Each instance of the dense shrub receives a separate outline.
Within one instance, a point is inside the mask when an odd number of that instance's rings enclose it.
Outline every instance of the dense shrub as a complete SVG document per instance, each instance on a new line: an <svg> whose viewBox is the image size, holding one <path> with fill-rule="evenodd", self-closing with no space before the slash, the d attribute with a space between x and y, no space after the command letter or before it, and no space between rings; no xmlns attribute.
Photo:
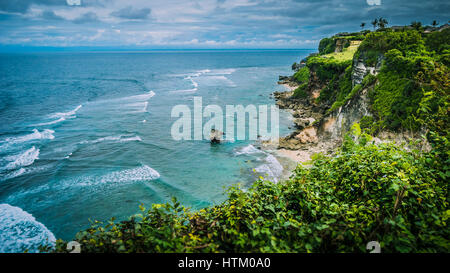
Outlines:
<svg viewBox="0 0 450 273"><path fill-rule="evenodd" d="M332 79L328 83L324 89L320 92L319 101L322 102L328 102L334 105L334 109L333 110L329 110L330 112L336 109L343 105L347 96L352 90L352 78L351 80L352 66L350 65L345 69L344 73L340 74L335 73Z"/></svg>
<svg viewBox="0 0 450 273"><path fill-rule="evenodd" d="M391 48L384 47L385 53L385 62L379 74L377 75L378 83L373 90L370 95L372 99L372 108L385 128L396 130L401 128L416 131L430 124L424 122L428 117L430 113L446 107L449 101L449 71L445 63L440 62L441 58L425 50L423 46L424 40L417 41L416 32L410 32L414 38L418 45L401 46L397 44ZM414 48L419 51L409 51L404 48ZM405 35L400 32L398 34L402 37Z"/></svg>
<svg viewBox="0 0 450 273"><path fill-rule="evenodd" d="M308 95L306 91L308 82L306 82L302 84L294 90L293 97L299 99L303 99L308 97Z"/></svg>
<svg viewBox="0 0 450 273"><path fill-rule="evenodd" d="M336 45L335 44L335 40L332 38L323 38L319 43L319 48L318 46L319 53L320 55L327 54L334 52L335 50Z"/></svg>
<svg viewBox="0 0 450 273"><path fill-rule="evenodd" d="M350 100L360 91L361 91L362 87L360 84L358 84L354 86L351 91L342 98L339 98L336 100L328 111L328 113L332 113L331 112L336 110ZM339 95L343 94L345 93L341 93Z"/></svg>
<svg viewBox="0 0 450 273"><path fill-rule="evenodd" d="M450 50L450 28L448 28L441 31L436 31L429 34L426 34L425 39L425 44L427 48L428 51L434 51L439 54L444 52L444 50Z"/></svg>
<svg viewBox="0 0 450 273"><path fill-rule="evenodd" d="M293 75L294 79L299 83L303 83L308 82L310 73L309 67L305 66L302 68Z"/></svg>
<svg viewBox="0 0 450 273"><path fill-rule="evenodd" d="M407 30L399 32L388 31L380 32L372 32L366 35L365 40L361 44L359 48L360 51L374 50L379 52L384 53L391 49L397 49L403 52L419 52L426 47L424 47L424 41L421 35L418 31L414 30Z"/></svg>
<svg viewBox="0 0 450 273"><path fill-rule="evenodd" d="M331 80L336 74L340 74L344 72L346 68L352 65L352 60L341 61L331 58L325 58L318 56L314 57L308 58L307 63L307 67L311 70L315 71L320 81L324 81Z"/></svg>

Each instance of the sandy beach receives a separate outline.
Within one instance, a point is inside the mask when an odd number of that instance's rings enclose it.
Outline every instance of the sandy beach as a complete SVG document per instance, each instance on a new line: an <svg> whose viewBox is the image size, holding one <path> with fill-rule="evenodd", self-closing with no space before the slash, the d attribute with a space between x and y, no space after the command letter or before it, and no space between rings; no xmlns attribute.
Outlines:
<svg viewBox="0 0 450 273"><path fill-rule="evenodd" d="M311 153L307 151L301 150L295 150L279 149L278 151L277 149L277 154L281 156L286 157L298 163L301 162L303 163L308 161L311 160Z"/></svg>

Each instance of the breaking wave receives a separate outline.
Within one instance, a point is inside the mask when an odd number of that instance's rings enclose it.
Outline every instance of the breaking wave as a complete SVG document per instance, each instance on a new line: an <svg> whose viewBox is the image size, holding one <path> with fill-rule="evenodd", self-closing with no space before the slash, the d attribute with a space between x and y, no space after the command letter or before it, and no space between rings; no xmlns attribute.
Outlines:
<svg viewBox="0 0 450 273"><path fill-rule="evenodd" d="M113 172L99 177L97 176L92 176L81 178L76 185L79 186L89 186L93 184L116 183L133 182L154 180L159 178L160 174L155 170L147 165L143 165L143 166L131 169Z"/></svg>
<svg viewBox="0 0 450 273"><path fill-rule="evenodd" d="M74 109L70 111L66 112L64 112L52 114L48 117L52 118L58 118L65 117L74 116L78 110L83 106L81 105L78 106Z"/></svg>
<svg viewBox="0 0 450 273"><path fill-rule="evenodd" d="M52 232L44 225L36 220L33 216L20 208L12 206L8 204L0 204L0 253L15 253L27 251L33 253L39 252L39 247L46 244L52 246L55 244L56 239Z"/></svg>
<svg viewBox="0 0 450 273"><path fill-rule="evenodd" d="M5 146L6 145L16 144L30 141L35 140L50 139L48 140L54 139L54 134L53 136L54 131L49 129L46 129L40 132L39 130L35 129L33 129L33 133L26 135L15 137L9 137L1 141L0 142L6 142Z"/></svg>
<svg viewBox="0 0 450 273"><path fill-rule="evenodd" d="M34 145L33 147L29 149L22 153L10 156L4 157L3 160L8 162L6 165L0 168L0 171L11 170L13 170L22 167L28 166L34 163L35 160L38 159L39 153L39 149L37 149Z"/></svg>
<svg viewBox="0 0 450 273"><path fill-rule="evenodd" d="M250 144L234 152L236 156L237 155L248 155L261 154L268 155L264 158L265 163L255 168L255 171L263 175L267 175L269 179L275 182L278 182L278 178L282 175L283 171L283 166L279 162L276 157L262 150L258 149L251 144Z"/></svg>
<svg viewBox="0 0 450 273"><path fill-rule="evenodd" d="M81 104L74 109L70 111L66 112L62 112L56 113L49 115L49 118L57 119L47 122L45 122L34 125L36 126L43 126L50 125L54 124L59 123L66 120L67 119L71 119L76 117L76 113L82 106Z"/></svg>
<svg viewBox="0 0 450 273"><path fill-rule="evenodd" d="M262 174L267 174L268 178L274 181L274 182L278 182L278 178L282 175L283 169L282 165L279 162L273 155L268 155L265 160L267 163L260 166L254 169L258 172Z"/></svg>
<svg viewBox="0 0 450 273"><path fill-rule="evenodd" d="M260 153L264 153L264 152L260 150L253 146L253 145L250 144L246 146L236 151L235 150L235 155L250 154Z"/></svg>
<svg viewBox="0 0 450 273"><path fill-rule="evenodd" d="M139 136L109 136L105 137L102 137L94 140L88 141L83 141L79 143L81 144L94 144L107 141L118 142L138 141L142 141L142 140Z"/></svg>
<svg viewBox="0 0 450 273"><path fill-rule="evenodd" d="M84 187L115 186L117 183L122 185L136 182L145 181L149 181L154 180L160 178L160 174L152 168L146 165L142 165L142 166L131 169L122 170L109 173L100 176L94 175L75 177L77 178L61 181L61 184L57 186L59 190L62 190L75 187ZM46 185L34 190L34 192L39 192L43 190L48 190L50 186Z"/></svg>
<svg viewBox="0 0 450 273"><path fill-rule="evenodd" d="M190 81L193 87L192 89L187 89L170 91L170 93L190 93L198 91L198 88L199 84L193 79L199 77L200 77L205 75L209 77L213 77L216 79L225 80L231 83L232 87L235 84L223 75L228 75L233 73L237 70L233 69L217 69L212 71L208 69L203 69L205 70L200 70L194 73L188 74L184 79Z"/></svg>

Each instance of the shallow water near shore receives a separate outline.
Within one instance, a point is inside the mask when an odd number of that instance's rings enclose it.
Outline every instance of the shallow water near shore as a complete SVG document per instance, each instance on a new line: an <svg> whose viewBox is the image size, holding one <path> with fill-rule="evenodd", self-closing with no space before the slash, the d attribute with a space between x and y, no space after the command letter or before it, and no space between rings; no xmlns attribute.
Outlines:
<svg viewBox="0 0 450 273"><path fill-rule="evenodd" d="M147 207L154 203L168 202L174 195L184 205L199 208L219 203L225 199L224 188L240 182L246 188L260 175L268 174L275 181L284 173L282 163L270 153L256 149L250 141L238 141L212 145L207 141L174 141L171 136L171 127L176 118L171 118L172 106L185 104L192 108L194 96L202 96L203 106L215 104L223 107L228 104L272 105L275 101L269 96L273 91L285 89L277 84L278 76L291 74L290 65L309 54L311 50L269 50L265 51L212 51L190 52L108 53L56 53L0 54L0 202L19 207L32 215L58 238L71 239L77 231L89 226L89 219L106 220L112 217L123 219L137 212L140 202ZM280 135L288 134L291 123L286 112L280 111Z"/></svg>

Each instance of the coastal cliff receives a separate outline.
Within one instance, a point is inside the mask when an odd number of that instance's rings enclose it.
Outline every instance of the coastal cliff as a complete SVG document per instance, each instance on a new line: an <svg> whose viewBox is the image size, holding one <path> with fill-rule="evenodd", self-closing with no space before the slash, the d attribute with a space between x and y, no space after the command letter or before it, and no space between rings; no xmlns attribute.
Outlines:
<svg viewBox="0 0 450 273"><path fill-rule="evenodd" d="M324 38L320 43L318 53L312 54L298 63L293 63L292 68L295 72L292 76L280 76L279 84L285 85L289 90L285 92L275 92L274 97L278 106L283 109L287 109L292 113L295 130L288 136L280 139L278 147L282 153L300 161L308 161L312 154L321 152L330 154L341 145L346 133L350 131L353 125L357 124L377 142L390 141L407 142L421 138L427 130L427 124L418 124L412 120L420 109L418 104L412 106L411 101L419 102L425 95L426 91L411 93L410 89L419 88L423 83L416 81L418 75L408 74L404 80L399 78L399 68L403 69L407 67L397 67L407 63L394 64L394 56L406 56L411 53L409 48L425 48L432 43L432 37L448 37L449 28L441 28L425 34L412 30L411 31L386 29L382 32L371 33L366 31ZM395 114L405 111L396 109L395 100L402 104L408 104L409 113ZM402 90L391 93L395 87L390 80L393 76ZM414 59L410 65L426 66L424 60L419 61ZM296 157L292 151L301 151L308 156ZM404 118L409 119L410 126L401 126ZM429 143L422 143L423 148L430 149ZM389 116L390 122L382 113L394 114ZM403 38L405 44L394 44L396 39L400 43ZM413 43L408 45L406 39ZM380 91L388 91L382 95Z"/></svg>

